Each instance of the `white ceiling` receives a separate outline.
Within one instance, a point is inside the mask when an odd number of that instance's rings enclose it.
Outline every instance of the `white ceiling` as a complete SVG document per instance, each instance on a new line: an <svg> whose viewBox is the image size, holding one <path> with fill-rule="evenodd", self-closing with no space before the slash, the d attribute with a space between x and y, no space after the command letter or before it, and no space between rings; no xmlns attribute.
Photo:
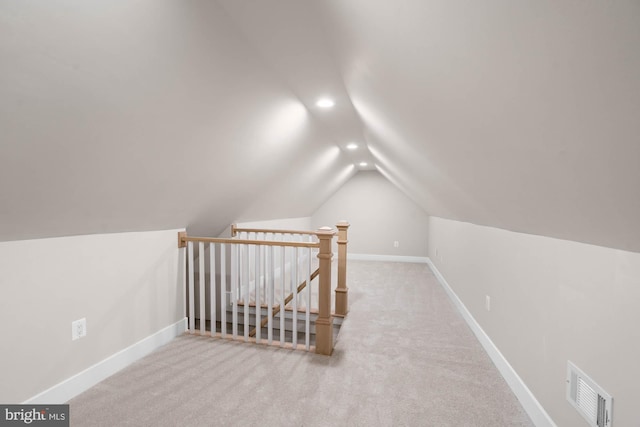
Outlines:
<svg viewBox="0 0 640 427"><path fill-rule="evenodd" d="M189 226L189 232L212 234L224 229L231 221L308 216L356 172L353 162L367 161L430 214L524 232L640 251L640 2L550 1L353 0L183 1L165 0L57 1L2 0L0 10L0 240ZM314 103L323 94L335 98L335 108L321 111ZM353 140L362 146L352 154L343 147Z"/></svg>

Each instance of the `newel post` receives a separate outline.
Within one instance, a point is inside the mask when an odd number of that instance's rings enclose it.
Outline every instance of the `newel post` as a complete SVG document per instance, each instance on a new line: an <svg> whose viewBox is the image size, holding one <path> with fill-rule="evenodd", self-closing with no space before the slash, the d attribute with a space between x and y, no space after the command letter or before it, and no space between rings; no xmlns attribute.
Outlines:
<svg viewBox="0 0 640 427"><path fill-rule="evenodd" d="M319 313L316 322L316 353L326 355L331 355L333 348L333 318L331 314L331 261L333 256L332 251L332 239L336 232L329 227L322 227L316 231L320 246L318 255L319 261Z"/></svg>
<svg viewBox="0 0 640 427"><path fill-rule="evenodd" d="M179 232L178 233L178 248L185 248L187 245L186 239L187 237L187 232L185 231L181 231Z"/></svg>
<svg viewBox="0 0 640 427"><path fill-rule="evenodd" d="M338 266L337 287L335 291L336 295L335 302L335 314L339 316L345 316L348 311L348 290L346 282L347 254L347 232L350 225L347 221L341 220L336 226L338 229L338 238L337 242L338 246Z"/></svg>

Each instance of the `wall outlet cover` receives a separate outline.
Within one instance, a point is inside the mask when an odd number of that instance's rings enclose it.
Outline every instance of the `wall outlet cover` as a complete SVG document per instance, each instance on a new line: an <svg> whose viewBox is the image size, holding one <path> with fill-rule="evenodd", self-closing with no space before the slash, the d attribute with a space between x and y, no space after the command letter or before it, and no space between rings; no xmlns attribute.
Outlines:
<svg viewBox="0 0 640 427"><path fill-rule="evenodd" d="M85 336L86 336L87 331L86 322L86 318L83 318L72 322L72 340L76 340Z"/></svg>

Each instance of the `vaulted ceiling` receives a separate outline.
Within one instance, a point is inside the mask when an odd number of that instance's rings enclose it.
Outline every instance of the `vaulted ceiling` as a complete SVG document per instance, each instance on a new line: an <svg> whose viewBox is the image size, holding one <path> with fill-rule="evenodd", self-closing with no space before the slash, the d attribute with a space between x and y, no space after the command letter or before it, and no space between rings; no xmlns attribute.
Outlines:
<svg viewBox="0 0 640 427"><path fill-rule="evenodd" d="M367 162L432 215L640 252L640 3L632 0L615 2L576 1L324 0L225 0L57 1L1 0L0 5L0 240L189 226L190 232L212 234L224 229L231 221L308 216ZM321 109L314 104L321 95L335 99L333 109ZM345 148L352 141L360 145L353 153Z"/></svg>

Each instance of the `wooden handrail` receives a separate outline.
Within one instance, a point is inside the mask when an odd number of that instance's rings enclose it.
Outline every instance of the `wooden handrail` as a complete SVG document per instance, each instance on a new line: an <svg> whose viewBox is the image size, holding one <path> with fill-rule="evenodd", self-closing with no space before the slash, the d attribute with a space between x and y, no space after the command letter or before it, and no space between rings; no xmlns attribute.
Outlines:
<svg viewBox="0 0 640 427"><path fill-rule="evenodd" d="M320 244L317 242L299 242L277 241L254 240L248 239L224 238L193 237L187 235L186 232L178 232L179 236L178 247L185 247L187 242L219 243L230 244L243 244L263 246L281 246L294 247L315 248L319 248Z"/></svg>
<svg viewBox="0 0 640 427"><path fill-rule="evenodd" d="M234 237L238 232L259 233L287 234L292 234L311 235L316 236L316 231L298 230L272 229L247 228L238 228L235 224L231 224L231 233Z"/></svg>
<svg viewBox="0 0 640 427"><path fill-rule="evenodd" d="M295 293L298 294L306 287L307 281L305 280L298 286ZM271 317L274 318L281 310L282 306L280 305L273 309ZM284 305L285 306L294 298L294 293L292 292L285 298ZM267 315L261 322L260 328L264 327L269 321L269 316ZM310 277L310 281L316 278L319 274L319 268L312 273ZM248 335L251 337L255 337L257 328L253 328ZM256 311L261 308L256 307ZM245 309L249 309L246 306Z"/></svg>

